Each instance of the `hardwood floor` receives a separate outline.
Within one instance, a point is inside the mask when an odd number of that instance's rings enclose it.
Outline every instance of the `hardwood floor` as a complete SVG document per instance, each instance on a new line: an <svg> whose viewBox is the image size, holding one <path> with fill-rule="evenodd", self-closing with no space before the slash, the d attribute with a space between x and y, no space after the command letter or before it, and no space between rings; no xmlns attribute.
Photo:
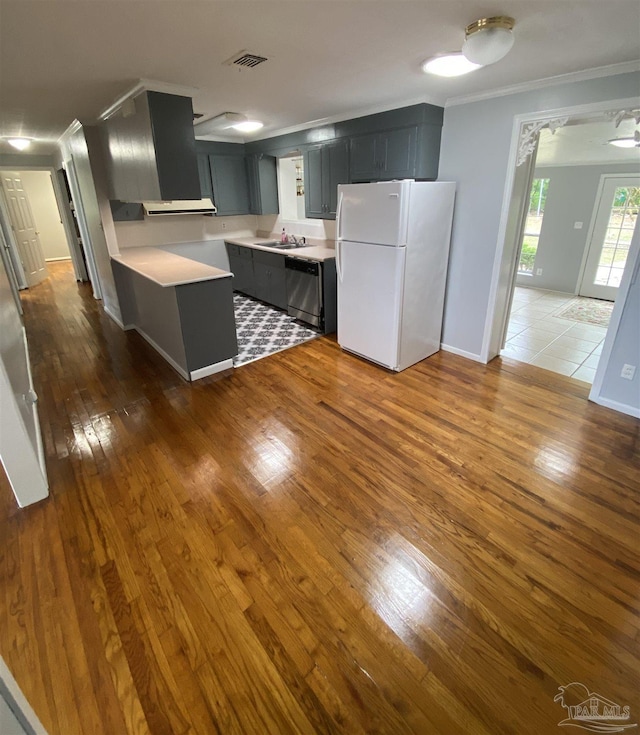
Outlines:
<svg viewBox="0 0 640 735"><path fill-rule="evenodd" d="M31 508L18 510L4 476L0 482L0 651L50 735L337 733L409 733L489 735L555 733L567 713L554 699L559 687L575 681L631 710L631 722L640 722L640 555L640 422L587 402L588 386L537 368L499 359L485 366L442 352L397 376L341 352L334 340L322 338L246 366L226 376L186 384L138 335L120 332L65 266L54 266L52 278L23 295L51 487L51 498Z"/></svg>

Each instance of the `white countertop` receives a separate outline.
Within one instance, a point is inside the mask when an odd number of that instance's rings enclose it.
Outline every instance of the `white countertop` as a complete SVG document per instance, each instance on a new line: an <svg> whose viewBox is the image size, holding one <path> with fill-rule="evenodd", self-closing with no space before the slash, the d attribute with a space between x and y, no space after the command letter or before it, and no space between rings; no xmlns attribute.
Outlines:
<svg viewBox="0 0 640 735"><path fill-rule="evenodd" d="M257 237L225 238L225 242L237 245L266 251L303 259L307 260L322 261L335 258L335 251L334 244L330 241L322 241L322 244L311 244L300 247L288 249L282 249L264 244L273 242L275 238L265 238Z"/></svg>
<svg viewBox="0 0 640 735"><path fill-rule="evenodd" d="M164 287L168 287L209 280L231 277L232 273L155 247L146 246L126 249L116 256L111 256L113 260L125 266Z"/></svg>

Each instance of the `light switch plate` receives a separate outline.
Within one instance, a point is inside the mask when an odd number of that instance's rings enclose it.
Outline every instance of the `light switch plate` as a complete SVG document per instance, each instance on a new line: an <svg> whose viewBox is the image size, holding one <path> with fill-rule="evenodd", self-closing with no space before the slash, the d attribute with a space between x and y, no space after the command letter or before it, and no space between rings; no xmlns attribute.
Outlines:
<svg viewBox="0 0 640 735"><path fill-rule="evenodd" d="M579 221L575 221L577 222L574 222L574 229L582 229L583 225L583 222Z"/></svg>

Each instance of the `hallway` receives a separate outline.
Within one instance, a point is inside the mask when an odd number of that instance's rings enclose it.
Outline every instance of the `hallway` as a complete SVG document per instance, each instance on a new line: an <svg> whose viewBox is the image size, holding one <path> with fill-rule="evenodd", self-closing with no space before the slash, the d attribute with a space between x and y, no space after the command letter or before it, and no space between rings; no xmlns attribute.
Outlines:
<svg viewBox="0 0 640 735"><path fill-rule="evenodd" d="M87 285L76 284L67 264L53 264L50 278L23 296L52 497L19 511L3 475L0 484L0 652L50 735L256 735L298 733L474 735L539 735L554 732L565 711L553 700L559 686L579 681L640 715L639 618L640 424L636 419L587 403L588 385L504 358L485 366L443 351L397 375L342 352L333 339L323 337L246 365L230 374L186 383L135 333L123 333L102 311Z"/></svg>

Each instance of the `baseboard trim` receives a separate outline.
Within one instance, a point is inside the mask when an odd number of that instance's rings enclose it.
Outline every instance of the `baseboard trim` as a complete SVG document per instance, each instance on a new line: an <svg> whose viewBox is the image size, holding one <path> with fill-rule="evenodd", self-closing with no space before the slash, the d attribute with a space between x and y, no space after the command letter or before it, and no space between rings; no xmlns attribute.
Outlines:
<svg viewBox="0 0 640 735"><path fill-rule="evenodd" d="M602 397L592 398L590 396L589 400L599 405L631 416L635 418L640 418L640 408L638 408Z"/></svg>
<svg viewBox="0 0 640 735"><path fill-rule="evenodd" d="M149 345L155 349L171 366L183 378L188 381L190 380L190 374L183 368L164 350L147 334L138 326L134 326L135 331L147 341Z"/></svg>
<svg viewBox="0 0 640 735"><path fill-rule="evenodd" d="M482 359L481 355L474 353L468 352L452 346L442 343L440 348L444 351L481 363L486 364L486 361Z"/></svg>
<svg viewBox="0 0 640 735"><path fill-rule="evenodd" d="M125 330L131 327L126 327L121 320L108 306L103 303L103 308L105 312L121 329Z"/></svg>
<svg viewBox="0 0 640 735"><path fill-rule="evenodd" d="M190 377L192 381L204 378L211 375L233 368L233 359L227 359L214 364L209 365L190 372Z"/></svg>
<svg viewBox="0 0 640 735"><path fill-rule="evenodd" d="M71 256L61 256L63 257L45 258L45 262L71 261Z"/></svg>

